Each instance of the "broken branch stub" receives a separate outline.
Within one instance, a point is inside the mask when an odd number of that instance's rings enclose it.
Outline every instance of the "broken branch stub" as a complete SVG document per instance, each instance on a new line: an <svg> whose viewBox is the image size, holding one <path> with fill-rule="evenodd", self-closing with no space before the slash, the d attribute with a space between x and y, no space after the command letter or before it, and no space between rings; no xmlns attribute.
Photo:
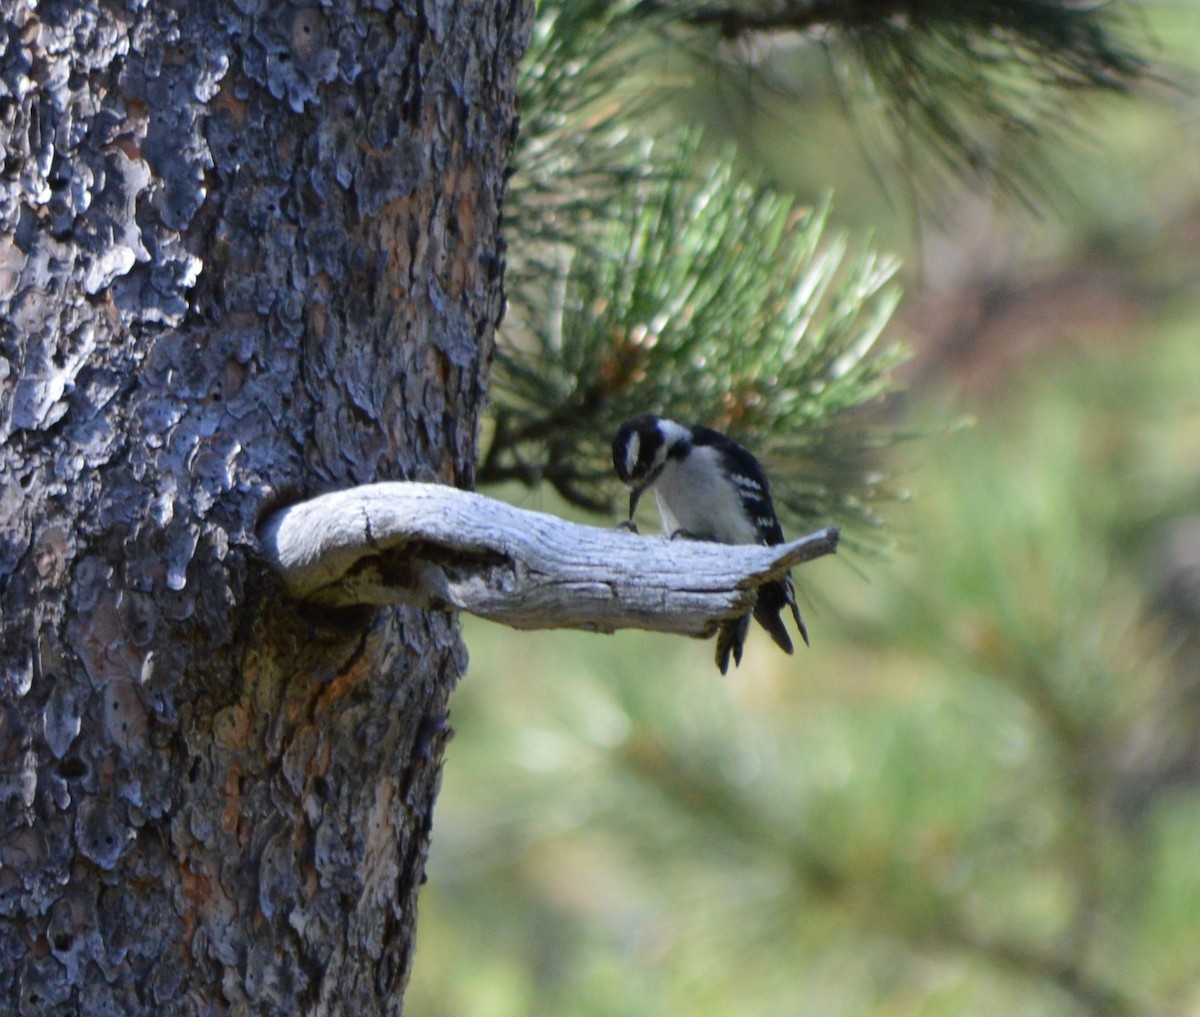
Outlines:
<svg viewBox="0 0 1200 1017"><path fill-rule="evenodd" d="M520 629L569 628L608 632L636 628L698 636L710 636L719 622L751 609L759 584L779 577L798 564L837 551L838 529L828 528L779 546L729 545L641 536L624 529L587 526L516 507L473 492L432 484L397 482L372 484L323 495L275 512L259 529L260 543L291 596L332 605L400 603L418 607L464 611Z"/></svg>

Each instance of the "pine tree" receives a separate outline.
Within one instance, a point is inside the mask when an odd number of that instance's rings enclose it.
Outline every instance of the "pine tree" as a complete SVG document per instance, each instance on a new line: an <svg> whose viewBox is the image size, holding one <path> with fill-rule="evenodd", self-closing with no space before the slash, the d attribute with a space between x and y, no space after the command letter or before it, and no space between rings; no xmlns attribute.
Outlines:
<svg viewBox="0 0 1200 1017"><path fill-rule="evenodd" d="M0 1009L20 1014L400 1013L412 955L416 907L447 730L446 701L466 662L453 619L438 610L312 611L287 599L258 554L255 526L274 507L304 495L384 478L549 481L570 500L597 509L604 501L602 438L629 408L660 410L764 436L768 456L854 462L879 441L853 411L887 390L896 352L876 345L895 298L889 261L826 238L827 208L799 209L683 133L648 129L656 92L624 69L665 45L712 51L758 34L800 29L862 67L907 128L948 164L986 170L975 127L1013 134L1055 124L1023 121L1031 90L1048 114L1063 89L1124 87L1141 68L1109 35L1107 11L1026 0L979 4L846 2L721 9L692 3L545 4L526 65L524 123L506 210L513 313L495 362L495 417L483 456L476 446L505 274L499 217L514 134L514 76L532 12L521 3L267 5L259 2L4 2L0 84L0 522L0 758L5 776L0 835ZM865 518L875 482L867 468L838 469L784 493L797 515ZM963 81L998 103L976 108Z"/></svg>

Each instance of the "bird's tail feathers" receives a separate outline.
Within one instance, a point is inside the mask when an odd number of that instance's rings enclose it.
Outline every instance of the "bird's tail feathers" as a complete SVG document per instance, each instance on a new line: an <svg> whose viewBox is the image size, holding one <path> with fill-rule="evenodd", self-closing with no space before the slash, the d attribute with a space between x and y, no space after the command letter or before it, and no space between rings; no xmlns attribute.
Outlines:
<svg viewBox="0 0 1200 1017"><path fill-rule="evenodd" d="M731 655L736 666L740 664L752 616L765 629L777 646L789 654L793 654L793 644L784 622L783 608L788 607L805 644L809 646L809 636L797 604L793 585L789 577L781 581L764 584L759 590L758 597L753 612L722 623L718 630L716 649L716 663L722 674L726 675Z"/></svg>
<svg viewBox="0 0 1200 1017"><path fill-rule="evenodd" d="M793 652L793 645L781 616L784 606L789 607L805 645L809 645L809 637L795 598L794 588L790 577L780 581L764 584L759 590L758 597L753 613L755 618L781 649L790 654Z"/></svg>
<svg viewBox="0 0 1200 1017"><path fill-rule="evenodd" d="M794 589L789 578L787 582L788 603L800 634L806 646L810 646L809 636L795 597Z"/></svg>

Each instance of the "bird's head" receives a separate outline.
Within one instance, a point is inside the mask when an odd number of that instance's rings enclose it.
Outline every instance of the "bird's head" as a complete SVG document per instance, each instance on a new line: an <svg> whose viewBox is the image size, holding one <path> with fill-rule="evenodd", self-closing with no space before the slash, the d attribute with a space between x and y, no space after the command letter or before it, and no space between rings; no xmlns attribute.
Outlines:
<svg viewBox="0 0 1200 1017"><path fill-rule="evenodd" d="M631 493L629 516L632 520L639 496L656 481L667 464L672 452L688 441L690 432L680 424L654 415L646 414L626 420L619 428L613 442L613 460L616 473Z"/></svg>

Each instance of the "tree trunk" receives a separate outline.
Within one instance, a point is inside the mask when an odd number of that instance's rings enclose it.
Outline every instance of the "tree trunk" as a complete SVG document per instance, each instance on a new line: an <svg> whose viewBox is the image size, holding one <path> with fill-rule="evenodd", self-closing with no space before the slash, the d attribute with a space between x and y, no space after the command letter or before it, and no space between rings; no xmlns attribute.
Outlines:
<svg viewBox="0 0 1200 1017"><path fill-rule="evenodd" d="M415 914L447 726L446 700L466 661L452 616L410 609L311 609L287 600L253 543L257 519L286 501L377 479L417 479L470 488L494 326L503 311L499 210L514 122L514 69L531 15L525 0L335 0L306 6L275 0L0 1L6 37L0 48L0 817L0 1012L28 1014L399 1014L412 956Z"/></svg>

